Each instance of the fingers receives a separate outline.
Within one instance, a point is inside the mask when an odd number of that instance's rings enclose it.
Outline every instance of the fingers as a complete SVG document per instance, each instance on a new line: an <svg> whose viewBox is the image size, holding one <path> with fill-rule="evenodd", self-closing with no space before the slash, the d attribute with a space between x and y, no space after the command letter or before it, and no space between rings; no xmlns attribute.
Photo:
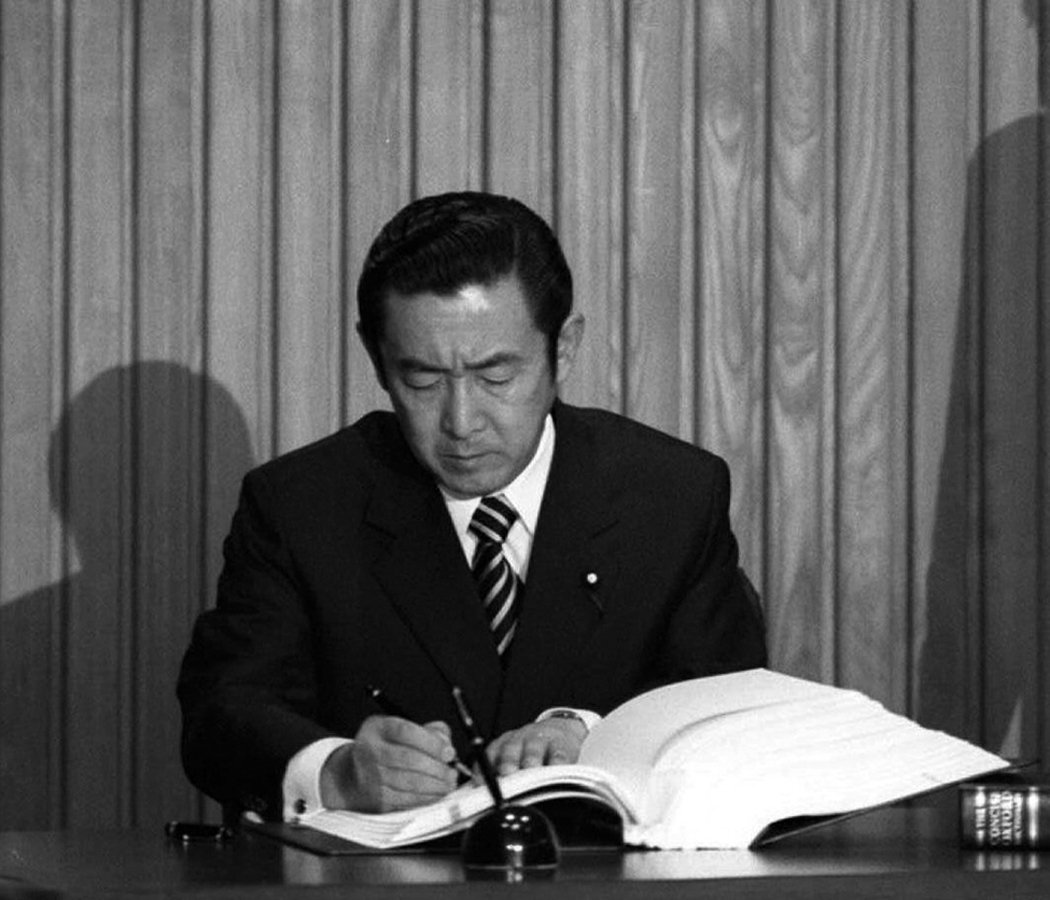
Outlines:
<svg viewBox="0 0 1050 900"><path fill-rule="evenodd" d="M456 786L456 772L449 764L454 756L448 728L444 723L429 723L423 726L393 716L374 716L364 721L346 754L332 761L327 784L337 784L337 798L343 808L374 812L410 808L440 799Z"/></svg>
<svg viewBox="0 0 1050 900"><path fill-rule="evenodd" d="M487 751L499 775L506 775L520 769L546 765L574 763L578 757L583 735L569 723L548 720L528 725L502 735L490 745Z"/></svg>
<svg viewBox="0 0 1050 900"><path fill-rule="evenodd" d="M385 743L413 751L446 766L455 758L455 752L451 739L451 731L445 722L432 722L422 725L396 717L382 716L373 718L378 720L376 724L378 734Z"/></svg>
<svg viewBox="0 0 1050 900"><path fill-rule="evenodd" d="M452 742L450 726L443 721L435 721L424 724L422 727L436 736L438 740L446 745L454 758L455 754Z"/></svg>
<svg viewBox="0 0 1050 900"><path fill-rule="evenodd" d="M431 723L420 725L394 717L377 717L374 727L366 730L363 726L358 738L374 749L382 765L391 770L398 770L432 778L443 784L452 777L449 767L455 756L448 727L443 723Z"/></svg>

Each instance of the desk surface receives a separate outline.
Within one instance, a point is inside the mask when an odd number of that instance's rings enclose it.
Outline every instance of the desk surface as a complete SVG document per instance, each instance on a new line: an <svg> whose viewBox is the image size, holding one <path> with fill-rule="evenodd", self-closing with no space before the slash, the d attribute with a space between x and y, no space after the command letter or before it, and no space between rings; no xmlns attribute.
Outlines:
<svg viewBox="0 0 1050 900"><path fill-rule="evenodd" d="M0 900L25 900L50 897L191 896L198 900L251 896L260 900L306 896L315 900L331 897L388 898L400 897L479 898L515 896L570 897L574 900L699 896L697 880L702 880L704 897L765 898L891 897L895 898L1050 897L1050 853L984 853L960 850L956 843L953 802L917 807L891 807L793 837L761 851L566 852L554 877L512 885L468 878L456 854L432 853L325 857L303 851L258 834L243 833L226 845L168 843L160 827L120 832L0 832Z"/></svg>

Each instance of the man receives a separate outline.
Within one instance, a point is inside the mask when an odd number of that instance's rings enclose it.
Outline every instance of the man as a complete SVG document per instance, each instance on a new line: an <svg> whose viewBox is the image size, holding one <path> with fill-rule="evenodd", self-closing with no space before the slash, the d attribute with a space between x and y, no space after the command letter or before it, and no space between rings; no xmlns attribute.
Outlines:
<svg viewBox="0 0 1050 900"><path fill-rule="evenodd" d="M762 620L747 590L728 520L729 478L724 462L698 448L607 412L572 408L556 399L580 343L584 320L572 311L572 279L556 238L543 220L517 201L477 192L428 197L408 205L380 232L366 259L358 287L359 331L393 407L248 473L226 547L216 609L200 616L178 686L184 714L183 756L191 781L223 803L278 817L322 805L372 811L411 807L440 798L456 785L455 757L466 758L467 738L457 723L450 687L462 688L484 733L497 736L487 749L500 771L575 760L590 723L633 695L661 683L765 664ZM393 715L376 701L376 688L403 714Z"/></svg>

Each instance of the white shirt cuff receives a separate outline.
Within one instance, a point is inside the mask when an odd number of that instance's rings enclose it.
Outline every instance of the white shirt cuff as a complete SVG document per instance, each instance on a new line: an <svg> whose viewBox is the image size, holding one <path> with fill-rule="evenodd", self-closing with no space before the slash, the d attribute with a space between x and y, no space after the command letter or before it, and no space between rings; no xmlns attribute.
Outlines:
<svg viewBox="0 0 1050 900"><path fill-rule="evenodd" d="M544 711L536 718L536 722L540 722L552 717L555 713L562 712L569 712L579 717L583 722L588 732L602 719L602 716L592 711L567 707L554 707Z"/></svg>
<svg viewBox="0 0 1050 900"><path fill-rule="evenodd" d="M289 760L282 783L283 804L283 817L285 821L294 821L300 816L323 808L320 793L320 774L324 764L330 754L342 746L353 742L348 738L331 737L318 740L304 747Z"/></svg>

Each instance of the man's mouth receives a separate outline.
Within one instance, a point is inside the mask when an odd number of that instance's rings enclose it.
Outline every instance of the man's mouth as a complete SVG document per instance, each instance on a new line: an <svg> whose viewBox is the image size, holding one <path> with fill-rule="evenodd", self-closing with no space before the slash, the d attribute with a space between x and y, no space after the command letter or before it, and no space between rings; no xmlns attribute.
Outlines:
<svg viewBox="0 0 1050 900"><path fill-rule="evenodd" d="M478 463L488 455L487 451L473 451L471 452L456 452L442 453L441 456L449 465L465 467Z"/></svg>

